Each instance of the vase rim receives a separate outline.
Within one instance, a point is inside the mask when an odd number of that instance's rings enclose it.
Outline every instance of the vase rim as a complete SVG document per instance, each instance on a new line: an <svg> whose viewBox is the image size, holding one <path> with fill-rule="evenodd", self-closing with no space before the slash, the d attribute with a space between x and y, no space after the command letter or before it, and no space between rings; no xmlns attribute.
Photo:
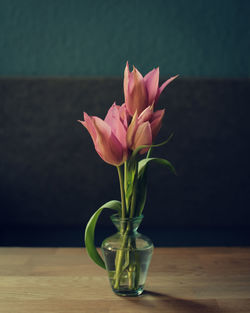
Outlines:
<svg viewBox="0 0 250 313"><path fill-rule="evenodd" d="M114 213L116 214L113 214L110 216L111 220L115 220L126 221L131 221L141 220L145 217L144 216L142 213L140 216L133 217L129 217L123 218L118 215L118 213Z"/></svg>

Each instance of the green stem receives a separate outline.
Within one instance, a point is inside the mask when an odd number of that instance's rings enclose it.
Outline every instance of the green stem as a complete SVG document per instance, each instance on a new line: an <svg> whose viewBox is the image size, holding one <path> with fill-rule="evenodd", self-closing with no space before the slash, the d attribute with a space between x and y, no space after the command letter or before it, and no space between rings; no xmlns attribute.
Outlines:
<svg viewBox="0 0 250 313"><path fill-rule="evenodd" d="M124 188L123 175L122 171L121 166L117 166L118 173L120 186L121 200L122 206L121 210L122 216L120 217L125 218L126 216L126 206L125 199Z"/></svg>
<svg viewBox="0 0 250 313"><path fill-rule="evenodd" d="M119 289L121 277L125 271L126 271L128 278L128 285L130 290L136 290L138 287L139 283L140 271L140 267L138 257L135 251L136 249L136 243L134 238L129 235L131 228L130 222L128 222L125 233L124 233L122 242L121 249L117 251L116 270L115 276L114 289ZM125 258L126 253L129 253L129 263L126 268L124 268Z"/></svg>
<svg viewBox="0 0 250 313"><path fill-rule="evenodd" d="M115 279L114 288L117 289L119 288L120 282L120 277L122 273L122 266L124 262L124 259L128 242L128 234L130 230L130 226L128 222L125 232L122 235L122 241L120 249L117 252L116 258L117 256L116 264L116 268Z"/></svg>
<svg viewBox="0 0 250 313"><path fill-rule="evenodd" d="M131 204L130 213L129 217L131 218L134 217L135 210L136 204L136 197L137 187L138 171L138 162L136 162L135 175L135 177L133 187L133 191Z"/></svg>
<svg viewBox="0 0 250 313"><path fill-rule="evenodd" d="M125 194L126 210L126 215L128 215L129 205L127 197L127 169L128 171L127 166L127 160L124 164L124 186Z"/></svg>

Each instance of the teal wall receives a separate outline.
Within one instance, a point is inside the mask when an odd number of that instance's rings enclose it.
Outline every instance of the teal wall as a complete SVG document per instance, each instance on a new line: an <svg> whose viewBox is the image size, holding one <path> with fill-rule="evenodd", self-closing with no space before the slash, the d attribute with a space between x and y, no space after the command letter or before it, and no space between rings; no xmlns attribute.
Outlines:
<svg viewBox="0 0 250 313"><path fill-rule="evenodd" d="M162 76L179 73L183 76L202 77L250 77L250 1L238 0L156 0L152 1L144 0L35 0L0 0L0 76L121 76L126 60L135 65L144 73L159 64Z"/></svg>

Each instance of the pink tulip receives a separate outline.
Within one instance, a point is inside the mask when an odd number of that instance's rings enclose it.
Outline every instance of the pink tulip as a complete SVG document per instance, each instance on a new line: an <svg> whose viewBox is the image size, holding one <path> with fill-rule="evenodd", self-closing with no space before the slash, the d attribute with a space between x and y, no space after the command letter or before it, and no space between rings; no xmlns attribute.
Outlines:
<svg viewBox="0 0 250 313"><path fill-rule="evenodd" d="M138 147L142 145L151 145L153 140L158 133L160 129L165 110L159 110L153 113L153 106L148 107L138 116L137 112L135 113L129 126L127 132L127 145L130 150L134 150ZM149 149L143 149L140 153L144 153Z"/></svg>
<svg viewBox="0 0 250 313"><path fill-rule="evenodd" d="M119 106L114 103L109 110L104 120L103 120L98 117L94 116L90 116L84 112L84 121L79 121L88 131L92 138L95 148L97 152L104 161L112 165L118 166L125 162L128 156L127 147L126 137L127 131L127 115L125 106Z"/></svg>
<svg viewBox="0 0 250 313"><path fill-rule="evenodd" d="M129 66L128 61L124 71L124 93L126 106L130 116L134 115L137 110L138 115L145 110L149 106L154 106L158 99L160 95L167 85L173 81L178 75L172 77L165 82L159 88L159 67L154 69L148 73L143 77L139 71L134 67L132 72L129 71Z"/></svg>

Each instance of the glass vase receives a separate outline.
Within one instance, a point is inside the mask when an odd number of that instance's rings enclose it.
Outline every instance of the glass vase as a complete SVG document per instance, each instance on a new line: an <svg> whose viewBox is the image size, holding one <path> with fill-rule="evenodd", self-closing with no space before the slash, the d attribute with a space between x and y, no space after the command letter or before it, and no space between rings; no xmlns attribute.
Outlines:
<svg viewBox="0 0 250 313"><path fill-rule="evenodd" d="M105 239L102 243L101 248L112 289L115 294L122 296L138 296L143 292L148 270L153 252L154 247L152 241L147 237L137 232L137 230L143 218L143 215L132 218L121 218L115 213L111 218L118 231L117 233Z"/></svg>

